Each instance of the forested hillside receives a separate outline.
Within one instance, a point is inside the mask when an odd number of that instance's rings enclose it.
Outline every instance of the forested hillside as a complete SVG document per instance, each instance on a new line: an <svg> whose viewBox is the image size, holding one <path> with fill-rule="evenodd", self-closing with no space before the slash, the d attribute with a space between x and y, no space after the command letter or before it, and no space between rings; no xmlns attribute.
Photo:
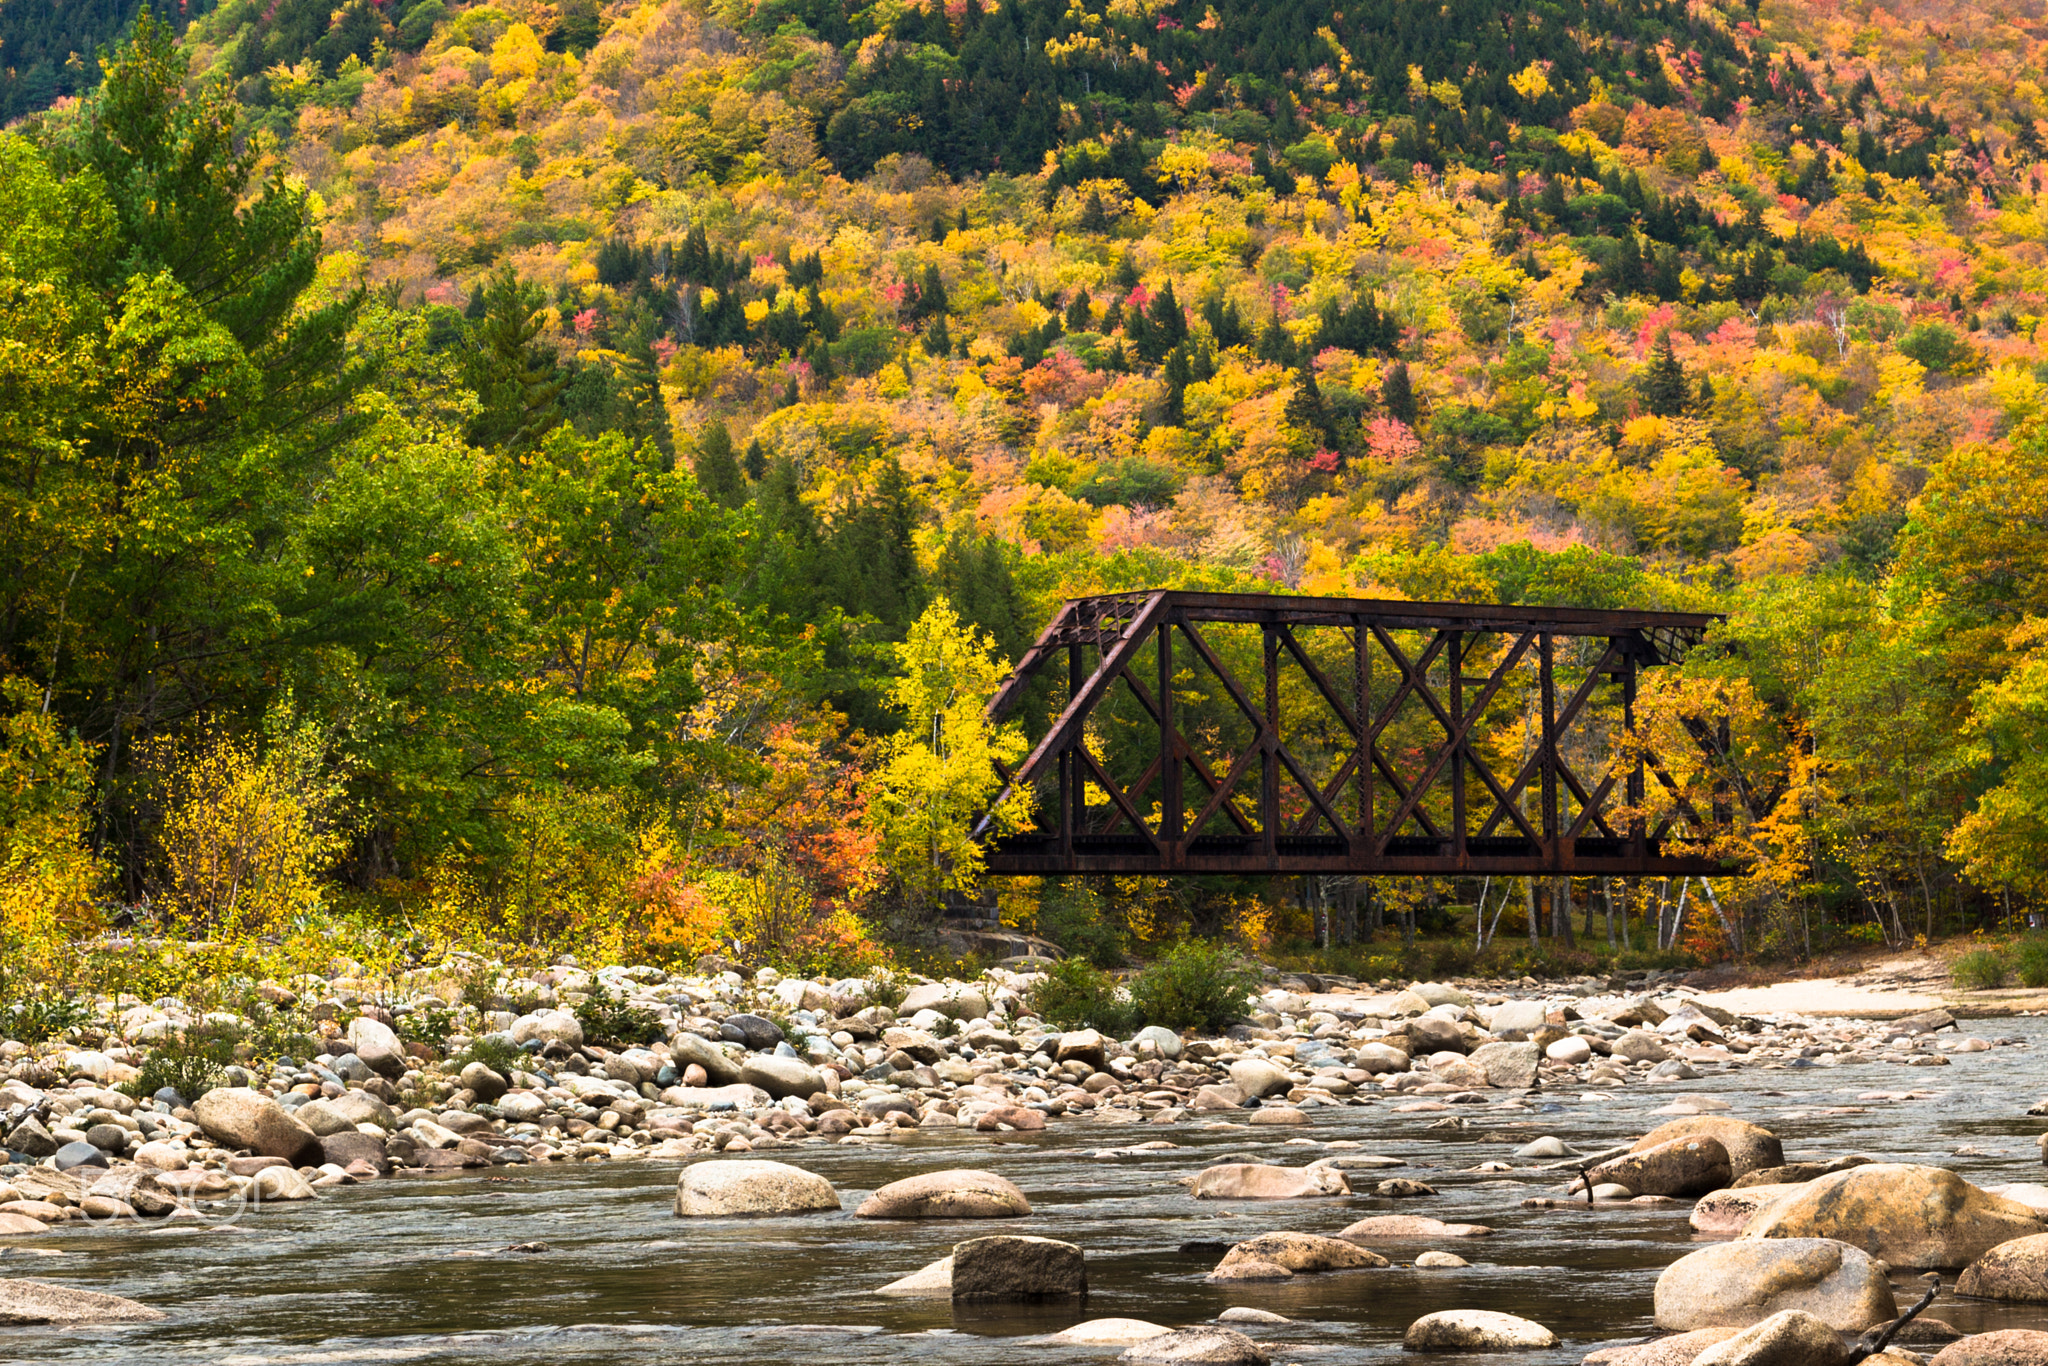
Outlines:
<svg viewBox="0 0 2048 1366"><path fill-rule="evenodd" d="M1745 951L1802 953L1847 938L1900 940L2000 922L2048 897L2048 435L2040 421L2048 200L2035 16L1974 6L1557 0L1516 8L1372 0L965 0L859 8L834 0L234 0L136 21L100 83L29 80L61 10L6 3L11 110L49 100L1 138L0 674L9 681L0 820L17 939L83 932L114 913L211 932L356 920L361 932L558 944L606 934L630 953L868 953L974 879L964 828L1012 739L975 722L979 701L1065 595L1164 585L1726 611L1729 624L1645 716L1668 721L1705 702L1735 717L1742 742L1704 774L1771 796L1726 847L1752 870L1725 890ZM1271 944L1301 931L1284 887L1008 889L1009 918L1060 934L1099 910L1132 948L1200 926ZM1471 889L1402 886L1389 899L1446 899Z"/></svg>

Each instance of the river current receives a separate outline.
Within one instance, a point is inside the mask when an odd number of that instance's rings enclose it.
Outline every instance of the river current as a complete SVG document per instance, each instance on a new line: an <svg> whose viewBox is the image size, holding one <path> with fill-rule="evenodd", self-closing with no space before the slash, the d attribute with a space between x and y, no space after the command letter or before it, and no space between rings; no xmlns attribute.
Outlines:
<svg viewBox="0 0 2048 1366"><path fill-rule="evenodd" d="M825 1143L760 1154L824 1174L844 1196L843 1213L753 1220L677 1220L670 1209L679 1163L652 1161L514 1168L395 1179L325 1192L317 1203L269 1207L223 1226L66 1228L27 1244L66 1255L0 1254L0 1272L126 1295L167 1312L166 1322L113 1330L0 1330L0 1361L299 1366L347 1362L780 1366L1110 1362L1120 1349L1046 1344L1042 1336L1088 1318L1127 1317L1186 1327L1240 1304L1285 1314L1292 1323L1237 1326L1268 1345L1276 1365L1333 1366L1402 1360L1405 1326L1439 1308L1495 1308L1542 1322L1562 1340L1555 1351L1440 1358L1560 1366L1601 1345L1649 1335L1656 1273L1698 1244L1683 1207L1523 1208L1525 1197L1562 1194L1564 1174L1519 1161L1510 1173L1473 1170L1546 1133L1585 1152L1630 1139L1665 1119L1653 1112L1683 1097L1713 1097L1783 1137L1789 1161L1853 1153L1947 1166L1982 1186L2044 1178L2036 1137L2048 1124L2023 1112L2048 1092L2048 1019L1965 1022L1965 1033L2028 1043L1953 1057L1951 1066L1750 1067L1681 1082L1602 1090L1556 1089L1434 1111L1395 1113L1404 1098L1312 1112L1309 1127L1058 1122L1043 1136L924 1133L872 1145ZM883 1299L873 1290L946 1254L955 1240L996 1232L1047 1235L1085 1248L1091 1292L1085 1306L955 1310L948 1301ZM1302 1276L1287 1284L1205 1284L1218 1252L1180 1250L1282 1229L1333 1234L1361 1216L1395 1212L1494 1226L1491 1238L1380 1246L1395 1268ZM1408 1165L1352 1177L1365 1190L1382 1175L1422 1179L1437 1198L1194 1202L1176 1181L1231 1153L1296 1166L1335 1152L1287 1140L1347 1140ZM1030 1219L939 1223L856 1221L850 1211L872 1189L910 1174L953 1167L993 1169L1018 1183L1035 1206ZM2048 1308L1956 1301L1946 1292L1930 1313L1966 1331L2048 1326ZM1400 1265L1433 1246L1467 1258L1468 1269L1420 1270ZM1104 1155L1162 1138L1174 1149ZM540 1241L546 1252L503 1251Z"/></svg>

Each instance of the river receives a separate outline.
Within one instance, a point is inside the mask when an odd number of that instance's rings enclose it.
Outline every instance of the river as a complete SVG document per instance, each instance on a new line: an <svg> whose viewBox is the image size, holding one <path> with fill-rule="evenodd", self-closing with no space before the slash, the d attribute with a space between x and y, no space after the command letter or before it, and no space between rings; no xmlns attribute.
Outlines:
<svg viewBox="0 0 2048 1366"><path fill-rule="evenodd" d="M298 1366L335 1362L717 1364L1110 1362L1119 1351L1033 1341L1087 1317L1136 1317L1179 1328L1243 1304L1286 1314L1296 1323L1241 1327L1270 1346L1275 1363L1337 1366L1402 1359L1401 1333L1419 1315L1447 1307L1500 1309L1545 1323L1562 1341L1557 1350L1448 1360L1573 1364L1596 1345L1648 1334L1656 1272L1697 1244L1682 1208L1522 1209L1525 1196L1561 1193L1560 1173L1471 1171L1546 1133L1588 1152L1664 1122L1651 1112L1682 1096L1712 1096L1782 1136L1790 1159L1857 1153L1949 1166L1981 1186L2043 1178L2035 1137L2048 1123L2022 1114L2048 1087L2048 1020L1965 1022L1978 1038L2023 1037L2028 1045L1954 1056L1950 1067L1867 1065L1753 1068L1676 1083L1504 1097L1436 1112L1394 1114L1395 1098L1356 1108L1313 1110L1309 1128L1056 1122L1048 1134L1004 1142L945 1130L875 1145L821 1144L762 1154L822 1173L840 1189L847 1213L747 1221L680 1221L670 1214L675 1162L533 1167L396 1179L326 1192L318 1203L271 1207L220 1227L67 1228L33 1242L66 1257L5 1256L5 1272L130 1296L170 1314L160 1325L95 1331L0 1330L0 1359ZM1218 1255L1179 1249L1283 1228L1331 1234L1363 1215L1386 1211L1489 1224L1494 1237L1377 1248L1398 1263L1434 1246L1468 1258L1469 1269L1356 1271L1221 1289L1203 1282ZM1086 1249L1091 1293L1085 1307L955 1311L947 1301L881 1299L872 1290L947 1253L954 1241L997 1231L1066 1239ZM1410 1165L1353 1179L1408 1175L1431 1183L1438 1198L1194 1203L1174 1181L1229 1153L1298 1166L1325 1152L1286 1139L1351 1140ZM1036 1207L1030 1219L959 1223L858 1221L849 1212L868 1191L893 1179L948 1167L990 1168L1016 1181ZM1953 1301L1947 1294L1930 1312L1967 1331L2048 1326L2048 1308ZM1178 1148L1107 1158L1096 1153L1163 1137ZM1926 1099L1863 1099L1870 1092L1927 1092ZM547 1252L500 1251L540 1240Z"/></svg>

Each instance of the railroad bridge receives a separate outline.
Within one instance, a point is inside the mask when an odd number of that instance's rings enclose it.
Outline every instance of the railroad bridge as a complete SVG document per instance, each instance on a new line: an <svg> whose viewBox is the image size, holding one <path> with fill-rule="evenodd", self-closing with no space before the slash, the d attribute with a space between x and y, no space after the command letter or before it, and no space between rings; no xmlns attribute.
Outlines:
<svg viewBox="0 0 2048 1366"><path fill-rule="evenodd" d="M1716 875L1726 866L1671 838L1674 815L1651 827L1643 816L1646 781L1671 781L1655 761L1616 764L1616 736L1632 725L1641 671L1679 662L1717 619L1711 615L1167 591L1085 597L1065 604L988 706L993 720L1018 715L1039 736L996 800L1027 793L1035 828L990 839L987 870L1004 875ZM1676 809L1696 831L1728 817L1720 805L1704 819L1679 797ZM1726 735L1698 722L1702 743Z"/></svg>

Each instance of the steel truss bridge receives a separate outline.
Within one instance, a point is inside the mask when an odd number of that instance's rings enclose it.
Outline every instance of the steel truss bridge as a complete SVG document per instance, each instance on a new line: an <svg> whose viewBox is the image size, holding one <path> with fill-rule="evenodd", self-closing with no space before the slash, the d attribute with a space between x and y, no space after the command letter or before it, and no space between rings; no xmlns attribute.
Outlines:
<svg viewBox="0 0 2048 1366"><path fill-rule="evenodd" d="M988 871L1004 875L1715 875L1727 867L1669 839L1672 818L1650 829L1642 815L1647 781L1672 782L1656 762L1616 765L1616 736L1633 724L1640 671L1679 662L1718 618L1695 614L1160 591L1089 597L1067 602L988 705L992 720L1019 714L1044 726L1022 766L1004 771L1000 801L1025 793L1035 828L988 838ZM1720 800L1707 821L1679 796L1677 806L1696 831L1728 818ZM1726 743L1726 730L1695 722L1695 740Z"/></svg>

